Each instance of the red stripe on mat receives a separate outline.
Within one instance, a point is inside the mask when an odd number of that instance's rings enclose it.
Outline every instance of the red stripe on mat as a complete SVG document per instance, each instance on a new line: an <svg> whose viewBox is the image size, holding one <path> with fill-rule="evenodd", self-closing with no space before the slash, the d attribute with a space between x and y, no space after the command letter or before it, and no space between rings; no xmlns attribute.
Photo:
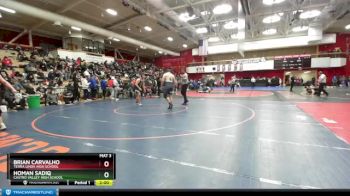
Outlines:
<svg viewBox="0 0 350 196"><path fill-rule="evenodd" d="M297 106L305 112L321 123L328 128L338 136L342 138L348 142L346 143L350 143L350 103L298 103Z"/></svg>

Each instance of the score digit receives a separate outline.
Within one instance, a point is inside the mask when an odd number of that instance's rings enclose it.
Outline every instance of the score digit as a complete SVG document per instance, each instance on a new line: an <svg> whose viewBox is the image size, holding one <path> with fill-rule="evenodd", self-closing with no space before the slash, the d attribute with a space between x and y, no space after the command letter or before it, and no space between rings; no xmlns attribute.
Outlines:
<svg viewBox="0 0 350 196"><path fill-rule="evenodd" d="M105 172L104 175L105 178L109 178L109 172Z"/></svg>
<svg viewBox="0 0 350 196"><path fill-rule="evenodd" d="M105 168L109 167L109 161L105 161L104 163L104 167L107 167Z"/></svg>

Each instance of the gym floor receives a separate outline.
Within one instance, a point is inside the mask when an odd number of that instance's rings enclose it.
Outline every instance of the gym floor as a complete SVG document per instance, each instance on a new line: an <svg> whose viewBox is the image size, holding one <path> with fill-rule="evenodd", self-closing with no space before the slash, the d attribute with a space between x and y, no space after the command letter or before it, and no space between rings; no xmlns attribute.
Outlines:
<svg viewBox="0 0 350 196"><path fill-rule="evenodd" d="M168 111L166 101L158 98L143 99L143 106L137 106L134 100L106 101L97 101L68 106L48 106L40 109L6 113L4 115L8 130L0 133L0 187L8 187L6 176L6 154L17 152L112 152L117 154L117 178L114 188L212 188L235 189L264 188L289 189L300 188L350 188L350 121L350 90L338 88L327 89L330 93L329 97L306 96L302 87L296 88L294 94L283 88L240 88L233 94L229 94L227 88L219 88L208 94L189 92L190 101L187 107L181 105L183 99L178 95L173 111Z"/></svg>

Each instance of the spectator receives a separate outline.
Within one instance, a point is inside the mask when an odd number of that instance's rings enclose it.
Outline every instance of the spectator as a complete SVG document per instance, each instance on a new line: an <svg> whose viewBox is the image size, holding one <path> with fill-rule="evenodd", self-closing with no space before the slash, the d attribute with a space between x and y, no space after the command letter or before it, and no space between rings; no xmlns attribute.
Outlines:
<svg viewBox="0 0 350 196"><path fill-rule="evenodd" d="M291 78L290 88L290 92L293 92L293 88L295 84L295 78L293 75Z"/></svg>
<svg viewBox="0 0 350 196"><path fill-rule="evenodd" d="M235 75L233 76L232 77L229 83L230 83L230 88L231 86L230 91L231 92L233 92L234 94L236 82L237 79Z"/></svg>
<svg viewBox="0 0 350 196"><path fill-rule="evenodd" d="M102 92L103 99L107 98L106 97L107 87L108 87L107 80L103 77L101 80L100 84Z"/></svg>
<svg viewBox="0 0 350 196"><path fill-rule="evenodd" d="M337 81L337 77L335 74L332 79L332 82L333 86L338 86L337 83L338 79Z"/></svg>
<svg viewBox="0 0 350 196"><path fill-rule="evenodd" d="M13 63L12 65L12 61L9 57L5 56L2 60L2 67L5 68L12 67Z"/></svg>
<svg viewBox="0 0 350 196"><path fill-rule="evenodd" d="M114 95L113 93L112 99L115 99L116 101L120 100L118 98L118 92L120 89L118 80L113 76L112 75L111 79L113 83L113 89Z"/></svg>
<svg viewBox="0 0 350 196"><path fill-rule="evenodd" d="M319 77L318 81L319 85L319 90L317 94L319 97L321 94L321 92L325 93L328 97L328 92L325 90L327 78L325 74L321 71L319 73Z"/></svg>
<svg viewBox="0 0 350 196"><path fill-rule="evenodd" d="M92 100L95 100L96 98L98 87L98 83L96 77L97 76L92 76L89 80L89 87L91 91L91 96Z"/></svg>
<svg viewBox="0 0 350 196"><path fill-rule="evenodd" d="M251 79L251 85L253 89L255 86L256 80L253 75Z"/></svg>
<svg viewBox="0 0 350 196"><path fill-rule="evenodd" d="M81 83L82 83L82 87L84 95L84 99L86 100L89 99L89 85L90 85L86 77L87 76L82 76Z"/></svg>
<svg viewBox="0 0 350 196"><path fill-rule="evenodd" d="M23 50L18 50L18 52L17 57L16 57L19 62L28 61L29 59L25 54Z"/></svg>

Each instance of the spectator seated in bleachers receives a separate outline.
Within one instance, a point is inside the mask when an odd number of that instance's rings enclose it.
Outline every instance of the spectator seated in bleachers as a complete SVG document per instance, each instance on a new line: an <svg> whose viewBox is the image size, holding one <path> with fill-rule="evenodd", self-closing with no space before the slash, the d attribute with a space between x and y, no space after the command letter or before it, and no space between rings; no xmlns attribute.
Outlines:
<svg viewBox="0 0 350 196"><path fill-rule="evenodd" d="M13 87L17 90L24 90L25 89L22 84L21 82L22 78L21 80L22 77L14 77L12 80Z"/></svg>
<svg viewBox="0 0 350 196"><path fill-rule="evenodd" d="M200 85L198 81L194 80L192 80L191 79L190 84L189 86L190 90L195 90L199 89Z"/></svg>
<svg viewBox="0 0 350 196"><path fill-rule="evenodd" d="M34 88L32 84L29 82L25 82L25 80L22 84L22 85L24 89L26 94L35 94L36 93Z"/></svg>
<svg viewBox="0 0 350 196"><path fill-rule="evenodd" d="M16 106L15 101L15 96L11 91L7 89L3 89L3 91L4 91L2 96L1 105L7 105L8 108L14 110Z"/></svg>
<svg viewBox="0 0 350 196"><path fill-rule="evenodd" d="M52 88L48 88L46 101L48 105L58 105L58 101L59 99L58 94L54 93L53 89Z"/></svg>
<svg viewBox="0 0 350 196"><path fill-rule="evenodd" d="M16 107L15 109L18 110L24 110L26 107L26 100L21 93L17 93L15 96L14 105L15 103Z"/></svg>
<svg viewBox="0 0 350 196"><path fill-rule="evenodd" d="M24 69L25 72L27 73L32 72L36 72L37 71L36 67L36 63L32 61L26 65Z"/></svg>
<svg viewBox="0 0 350 196"><path fill-rule="evenodd" d="M23 50L19 50L16 58L19 62L28 61L29 59L26 55Z"/></svg>
<svg viewBox="0 0 350 196"><path fill-rule="evenodd" d="M40 94L42 99L42 103L46 103L45 98L49 104L59 104L59 97L66 102L65 97L70 101L69 90L64 87L70 81L75 78L80 78L85 75L92 79L86 90L94 96L93 92L97 92L96 98L100 98L102 93L100 82L101 78L111 76L115 77L120 85L117 89L112 88L118 93L117 97L132 98L134 95L132 84L132 78L139 74L143 74L148 75L147 80L147 88L146 94L151 97L158 94L158 84L157 79L163 74L163 70L150 63L142 63L133 61L118 63L119 62L88 63L79 57L77 60L66 58L62 59L58 57L49 57L47 53L40 53L36 49L31 52L29 61L21 64L14 64L18 68L15 70L13 69L8 78L12 83L16 89L21 90L27 94ZM78 102L83 89L81 80L79 79L74 83L75 88L74 93ZM18 63L18 61L26 61L26 53L19 47L15 50L13 46L10 50L18 51L17 60L13 63ZM16 52L12 55L16 58ZM195 88L199 87L197 82ZM7 61L12 61L9 57ZM6 50L5 54L9 53ZM51 90L46 89L51 88Z"/></svg>
<svg viewBox="0 0 350 196"><path fill-rule="evenodd" d="M67 86L66 86L64 91L63 93L63 97L65 104L70 104L74 102L73 91L74 93L74 88L72 82L69 82Z"/></svg>
<svg viewBox="0 0 350 196"><path fill-rule="evenodd" d="M40 83L36 90L36 94L40 95L40 102L44 104L46 104L47 92L47 88L48 87L44 86L44 83Z"/></svg>
<svg viewBox="0 0 350 196"><path fill-rule="evenodd" d="M13 65L12 61L9 57L5 56L2 60L2 67L5 68L11 68Z"/></svg>

